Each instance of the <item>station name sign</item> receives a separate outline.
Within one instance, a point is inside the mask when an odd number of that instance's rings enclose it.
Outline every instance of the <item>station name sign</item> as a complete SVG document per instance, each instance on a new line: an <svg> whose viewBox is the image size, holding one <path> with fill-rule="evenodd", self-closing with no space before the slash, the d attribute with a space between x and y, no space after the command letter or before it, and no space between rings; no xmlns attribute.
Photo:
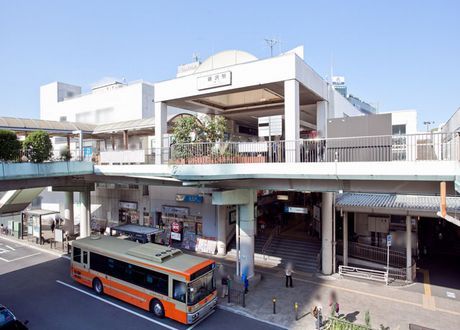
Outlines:
<svg viewBox="0 0 460 330"><path fill-rule="evenodd" d="M200 90L204 90L219 87L232 85L232 72L230 71L226 71L224 72L218 73L200 77L197 78L197 89Z"/></svg>

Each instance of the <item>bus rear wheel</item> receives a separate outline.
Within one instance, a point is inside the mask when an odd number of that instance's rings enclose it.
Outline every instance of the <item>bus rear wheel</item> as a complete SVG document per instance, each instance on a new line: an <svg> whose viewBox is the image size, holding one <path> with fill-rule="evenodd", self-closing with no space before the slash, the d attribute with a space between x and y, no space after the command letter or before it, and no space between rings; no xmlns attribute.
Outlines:
<svg viewBox="0 0 460 330"><path fill-rule="evenodd" d="M165 314L163 305L162 304L159 300L155 299L151 301L151 307L150 309L153 314L157 317L160 318L164 318Z"/></svg>
<svg viewBox="0 0 460 330"><path fill-rule="evenodd" d="M102 295L103 293L103 285L101 281L97 278L96 277L93 281L93 288L95 292L99 295Z"/></svg>

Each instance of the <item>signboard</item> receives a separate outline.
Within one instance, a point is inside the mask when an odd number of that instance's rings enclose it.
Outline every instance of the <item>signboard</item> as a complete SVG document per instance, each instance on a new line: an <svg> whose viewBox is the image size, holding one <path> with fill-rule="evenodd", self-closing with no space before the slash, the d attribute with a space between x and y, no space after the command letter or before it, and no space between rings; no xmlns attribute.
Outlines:
<svg viewBox="0 0 460 330"><path fill-rule="evenodd" d="M133 202L121 201L119 203L119 208L128 209L130 209L137 210L137 202Z"/></svg>
<svg viewBox="0 0 460 330"><path fill-rule="evenodd" d="M332 76L332 83L336 85L341 85L345 84L345 77L343 76Z"/></svg>
<svg viewBox="0 0 460 330"><path fill-rule="evenodd" d="M286 213L291 213L304 214L308 214L308 208L300 207L285 206L284 211Z"/></svg>
<svg viewBox="0 0 460 330"><path fill-rule="evenodd" d="M174 222L171 224L171 228L172 232L179 233L181 231L181 227L180 223L176 222Z"/></svg>
<svg viewBox="0 0 460 330"><path fill-rule="evenodd" d="M181 235L182 237L181 233L175 232L171 232L171 238L172 240L181 241L182 238Z"/></svg>
<svg viewBox="0 0 460 330"><path fill-rule="evenodd" d="M33 237L35 237L40 238L41 230L41 222L39 217L35 216L33 216L33 223L32 227L33 233Z"/></svg>
<svg viewBox="0 0 460 330"><path fill-rule="evenodd" d="M197 203L203 203L204 198L203 197L202 195L194 195L180 194L176 194L176 201L184 202Z"/></svg>
<svg viewBox="0 0 460 330"><path fill-rule="evenodd" d="M63 230L61 229L55 229L54 232L55 238L54 238L56 242L63 242Z"/></svg>
<svg viewBox="0 0 460 330"><path fill-rule="evenodd" d="M392 244L392 235L390 234L388 235L387 236L387 247L390 247Z"/></svg>
<svg viewBox="0 0 460 330"><path fill-rule="evenodd" d="M198 252L202 252L211 254L215 254L215 253L217 246L217 242L213 240L209 240L201 238L198 238L195 250Z"/></svg>
<svg viewBox="0 0 460 330"><path fill-rule="evenodd" d="M231 71L225 71L225 72L199 77L197 79L197 88L198 90L202 90L225 86L231 85L232 83L232 75Z"/></svg>
<svg viewBox="0 0 460 330"><path fill-rule="evenodd" d="M187 207L182 207L162 205L163 213L168 214L172 214L178 216L188 216L189 214L189 208Z"/></svg>
<svg viewBox="0 0 460 330"><path fill-rule="evenodd" d="M259 117L258 120L258 137L281 136L282 134L282 116L280 115L275 115L277 116Z"/></svg>
<svg viewBox="0 0 460 330"><path fill-rule="evenodd" d="M260 153L267 152L268 150L268 143L264 142L241 142L239 143L238 144L238 152L241 153L245 152L252 153Z"/></svg>

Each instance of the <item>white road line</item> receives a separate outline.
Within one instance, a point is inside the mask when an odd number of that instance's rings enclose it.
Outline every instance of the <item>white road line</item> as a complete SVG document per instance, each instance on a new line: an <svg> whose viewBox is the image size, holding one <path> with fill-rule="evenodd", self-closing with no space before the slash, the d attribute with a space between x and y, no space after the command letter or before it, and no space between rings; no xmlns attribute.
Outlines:
<svg viewBox="0 0 460 330"><path fill-rule="evenodd" d="M4 245L10 249L10 250L14 251L16 250L8 245Z"/></svg>
<svg viewBox="0 0 460 330"><path fill-rule="evenodd" d="M180 329L165 324L153 319L141 314L129 309L102 298L98 296L85 291L81 289L66 283L59 280L55 281L60 284L68 287L82 293L115 307L132 314L151 322L159 325L168 329L174 330L178 330Z"/></svg>
<svg viewBox="0 0 460 330"><path fill-rule="evenodd" d="M0 258L0 260L2 260L8 262L12 262L26 258L34 256L41 254L40 252L37 253L25 256L20 257L13 259L9 260L2 258Z"/></svg>
<svg viewBox="0 0 460 330"><path fill-rule="evenodd" d="M196 323L191 326L185 330L190 330L194 328L196 326L202 322L215 312L215 309L214 309L203 318Z"/></svg>

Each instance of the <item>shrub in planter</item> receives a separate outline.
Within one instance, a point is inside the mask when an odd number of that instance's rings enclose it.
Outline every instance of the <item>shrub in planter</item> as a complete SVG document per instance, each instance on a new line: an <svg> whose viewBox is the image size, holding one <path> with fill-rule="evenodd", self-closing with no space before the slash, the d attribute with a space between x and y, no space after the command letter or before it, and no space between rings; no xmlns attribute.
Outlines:
<svg viewBox="0 0 460 330"><path fill-rule="evenodd" d="M44 131L39 130L34 132L27 136L23 143L23 146L25 154L31 162L37 163L41 163L48 160L52 157L52 145L51 140L48 133Z"/></svg>
<svg viewBox="0 0 460 330"><path fill-rule="evenodd" d="M20 152L21 148L21 142L17 138L16 134L12 131L6 130L0 130L0 161L14 161L19 159Z"/></svg>
<svg viewBox="0 0 460 330"><path fill-rule="evenodd" d="M60 159L64 161L68 161L72 158L71 153L68 147L66 146L65 146L61 149L60 150Z"/></svg>

